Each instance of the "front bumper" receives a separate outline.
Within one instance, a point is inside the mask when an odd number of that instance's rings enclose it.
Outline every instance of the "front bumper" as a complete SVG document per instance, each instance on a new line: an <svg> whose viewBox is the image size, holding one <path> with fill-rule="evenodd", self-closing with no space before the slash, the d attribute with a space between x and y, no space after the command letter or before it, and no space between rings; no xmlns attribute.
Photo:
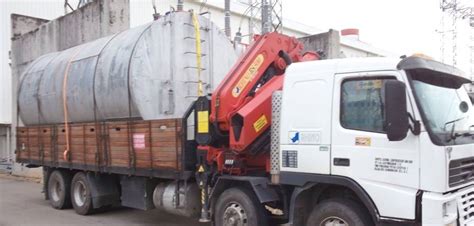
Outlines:
<svg viewBox="0 0 474 226"><path fill-rule="evenodd" d="M445 194L430 192L424 192L422 200L422 226L429 226L448 225L453 226L457 225L464 226L474 226L474 185L469 186L452 193Z"/></svg>

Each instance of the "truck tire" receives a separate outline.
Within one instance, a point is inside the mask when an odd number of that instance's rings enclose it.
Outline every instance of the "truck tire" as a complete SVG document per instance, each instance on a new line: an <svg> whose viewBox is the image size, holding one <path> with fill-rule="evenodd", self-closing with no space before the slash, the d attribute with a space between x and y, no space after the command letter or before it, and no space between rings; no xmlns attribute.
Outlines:
<svg viewBox="0 0 474 226"><path fill-rule="evenodd" d="M56 209L65 209L71 207L71 200L69 191L71 184L71 177L70 173L65 171L59 170L54 170L50 175L48 181L48 186L47 193L48 191L49 201L51 206Z"/></svg>
<svg viewBox="0 0 474 226"><path fill-rule="evenodd" d="M258 202L258 198L250 191L244 188L230 188L222 193L219 197L214 208L215 211L214 218L216 225L223 226L268 226L268 220L266 215L265 210L262 205Z"/></svg>
<svg viewBox="0 0 474 226"><path fill-rule="evenodd" d="M72 204L74 209L78 214L82 215L86 215L90 214L94 212L92 201L91 191L90 186L86 177L85 173L81 172L77 172L74 176L72 180L71 187L70 191Z"/></svg>
<svg viewBox="0 0 474 226"><path fill-rule="evenodd" d="M343 225L346 226L369 226L373 225L370 216L366 213L365 208L355 202L351 200L345 199L329 199L320 203L314 208L309 217L306 225L309 226Z"/></svg>

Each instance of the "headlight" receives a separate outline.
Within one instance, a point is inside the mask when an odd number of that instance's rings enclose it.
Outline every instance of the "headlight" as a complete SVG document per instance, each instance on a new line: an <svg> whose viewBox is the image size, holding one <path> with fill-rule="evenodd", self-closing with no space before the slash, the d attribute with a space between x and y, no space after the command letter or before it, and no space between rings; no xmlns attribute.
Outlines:
<svg viewBox="0 0 474 226"><path fill-rule="evenodd" d="M444 225L447 226L457 226L457 209L456 200L454 199L443 204L443 217Z"/></svg>

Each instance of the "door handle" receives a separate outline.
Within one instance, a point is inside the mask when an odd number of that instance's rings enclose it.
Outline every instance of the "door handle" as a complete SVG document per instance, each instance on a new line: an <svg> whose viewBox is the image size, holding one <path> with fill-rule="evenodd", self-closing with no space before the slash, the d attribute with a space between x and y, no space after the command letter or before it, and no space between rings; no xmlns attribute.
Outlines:
<svg viewBox="0 0 474 226"><path fill-rule="evenodd" d="M350 166L350 159L346 158L334 158L334 163L332 163L336 166Z"/></svg>

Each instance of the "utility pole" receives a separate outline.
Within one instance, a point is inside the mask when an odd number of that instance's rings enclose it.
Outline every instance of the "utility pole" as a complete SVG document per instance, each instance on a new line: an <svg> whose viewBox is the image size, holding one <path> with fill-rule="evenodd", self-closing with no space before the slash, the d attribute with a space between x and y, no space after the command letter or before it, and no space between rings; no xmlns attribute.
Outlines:
<svg viewBox="0 0 474 226"><path fill-rule="evenodd" d="M469 19L470 35L469 46L470 44L470 71L471 81L474 81L474 15L471 15ZM474 92L474 82L470 87L470 92Z"/></svg>
<svg viewBox="0 0 474 226"><path fill-rule="evenodd" d="M282 0L239 0L238 2L247 6L248 7L244 14L248 17L248 34L243 35L249 37L249 43L252 42L252 39L255 34L263 34L275 31L282 32Z"/></svg>
<svg viewBox="0 0 474 226"><path fill-rule="evenodd" d="M177 11L183 11L184 9L184 0L178 0L177 7Z"/></svg>
<svg viewBox="0 0 474 226"><path fill-rule="evenodd" d="M225 0L224 12L225 26L225 33L228 38L231 39L231 18L230 1L232 0Z"/></svg>
<svg viewBox="0 0 474 226"><path fill-rule="evenodd" d="M259 5L261 4L257 1L259 0L248 0L249 8L249 25L248 29L249 33L248 35L249 37L249 43L251 42L254 35L255 34L260 33L260 27L257 22L258 22L258 19L260 10Z"/></svg>
<svg viewBox="0 0 474 226"><path fill-rule="evenodd" d="M261 18L262 34L268 33L273 31L273 27L272 12L273 11L272 6L272 0L262 0L261 3Z"/></svg>

